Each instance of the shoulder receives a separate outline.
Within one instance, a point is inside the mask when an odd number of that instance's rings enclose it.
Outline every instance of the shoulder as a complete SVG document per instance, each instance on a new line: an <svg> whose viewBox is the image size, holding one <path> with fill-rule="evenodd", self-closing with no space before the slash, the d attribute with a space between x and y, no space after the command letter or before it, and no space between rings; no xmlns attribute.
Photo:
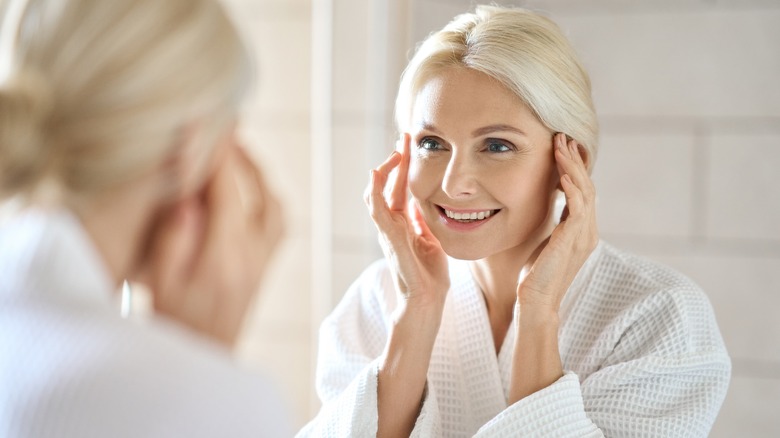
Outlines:
<svg viewBox="0 0 780 438"><path fill-rule="evenodd" d="M709 299L706 294L693 280L669 267L619 249L602 242L599 256L590 279L584 299L594 305L602 317L607 316L612 326L621 332L620 343L624 346L629 345L633 355L653 352L659 354L678 354L683 352L721 349L725 350Z"/></svg>
<svg viewBox="0 0 780 438"><path fill-rule="evenodd" d="M592 272L586 286L589 299L610 303L610 308L621 309L638 305L647 306L654 302L658 305L676 305L693 311L702 306L709 308L709 300L700 287L690 278L668 266L616 248L604 242L599 245L597 257L593 262Z"/></svg>
<svg viewBox="0 0 780 438"><path fill-rule="evenodd" d="M20 311L29 317L11 324L28 335L27 343L21 339L10 346L14 359L7 370L18 376L8 390L12 425L17 430L57 430L57 434L72 436L213 436L217 435L246 436L261 434L265 430L289 430L288 415L276 389L264 376L238 368L228 353L170 323L157 319L143 322L126 321L96 309L40 306L27 307ZM14 394L24 394L25 403L17 403Z"/></svg>
<svg viewBox="0 0 780 438"><path fill-rule="evenodd" d="M600 256L596 265L595 279L604 286L612 289L621 290L624 294L635 295L643 295L654 291L671 289L692 290L700 291L700 287L689 278L681 273L669 267L640 256L618 249L603 241L600 245Z"/></svg>

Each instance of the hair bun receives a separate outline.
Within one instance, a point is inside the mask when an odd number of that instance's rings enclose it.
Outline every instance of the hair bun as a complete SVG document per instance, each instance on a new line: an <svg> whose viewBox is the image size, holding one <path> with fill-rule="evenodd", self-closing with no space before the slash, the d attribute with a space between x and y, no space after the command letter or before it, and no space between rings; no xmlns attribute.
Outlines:
<svg viewBox="0 0 780 438"><path fill-rule="evenodd" d="M48 82L39 72L30 69L16 70L0 87L0 195L7 195L32 189L43 176L49 154L46 152L47 124L53 105L51 92Z"/></svg>

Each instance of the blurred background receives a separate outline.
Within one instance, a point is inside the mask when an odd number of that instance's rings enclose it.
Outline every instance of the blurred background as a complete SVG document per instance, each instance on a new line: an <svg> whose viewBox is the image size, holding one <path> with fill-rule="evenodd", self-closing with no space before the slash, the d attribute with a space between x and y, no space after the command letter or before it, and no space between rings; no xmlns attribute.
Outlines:
<svg viewBox="0 0 780 438"><path fill-rule="evenodd" d="M586 0L533 1L497 2L528 7L550 16L564 29L590 72L602 130L600 150L594 176L597 186L600 230L606 241L672 266L696 280L709 294L733 361L733 380L712 437L779 436L780 424L780 242L780 0ZM271 374L286 393L298 425L303 425L320 408L314 390L317 327L363 267L381 256L362 198L369 170L387 157L396 139L392 113L398 78L416 43L456 15L474 8L470 0L230 0L226 1L258 59L259 83L247 106L242 132L285 202L289 231L241 343L240 356L244 364Z"/></svg>

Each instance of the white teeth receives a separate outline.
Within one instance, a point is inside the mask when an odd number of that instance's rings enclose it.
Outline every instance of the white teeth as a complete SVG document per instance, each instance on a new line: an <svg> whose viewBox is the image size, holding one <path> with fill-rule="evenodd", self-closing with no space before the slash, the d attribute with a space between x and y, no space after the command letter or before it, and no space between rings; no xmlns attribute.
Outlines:
<svg viewBox="0 0 780 438"><path fill-rule="evenodd" d="M482 220L487 218L491 216L493 212L492 210L488 210L477 212L467 213L463 213L455 212L448 210L444 210L447 217L457 220Z"/></svg>

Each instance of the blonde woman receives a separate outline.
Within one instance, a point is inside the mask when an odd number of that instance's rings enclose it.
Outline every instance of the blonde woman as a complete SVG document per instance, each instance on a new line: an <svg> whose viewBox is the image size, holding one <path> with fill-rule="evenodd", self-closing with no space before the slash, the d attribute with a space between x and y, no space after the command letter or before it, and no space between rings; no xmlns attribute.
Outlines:
<svg viewBox="0 0 780 438"><path fill-rule="evenodd" d="M251 74L246 53L222 7L212 0L33 0L3 2L3 76L0 83L0 193L25 207L0 227L0 437L70 437L285 436L291 433L277 395L265 379L237 369L228 354L281 230L280 207L234 136L237 107ZM125 278L147 283L152 292L155 315L143 323L121 318L113 296Z"/></svg>
<svg viewBox="0 0 780 438"><path fill-rule="evenodd" d="M462 15L422 43L403 75L395 106L402 147L372 172L365 199L377 228L386 258L365 270L321 327L317 387L324 407L300 436L456 436L643 437L707 436L725 395L730 377L730 362L707 297L693 282L668 268L620 251L599 239L594 206L595 190L589 175L595 162L598 138L588 76L559 28L552 21L526 10L479 6L474 13ZM399 174L387 198L382 194L393 169ZM566 208L554 208L560 193ZM407 209L407 187L412 199Z"/></svg>

